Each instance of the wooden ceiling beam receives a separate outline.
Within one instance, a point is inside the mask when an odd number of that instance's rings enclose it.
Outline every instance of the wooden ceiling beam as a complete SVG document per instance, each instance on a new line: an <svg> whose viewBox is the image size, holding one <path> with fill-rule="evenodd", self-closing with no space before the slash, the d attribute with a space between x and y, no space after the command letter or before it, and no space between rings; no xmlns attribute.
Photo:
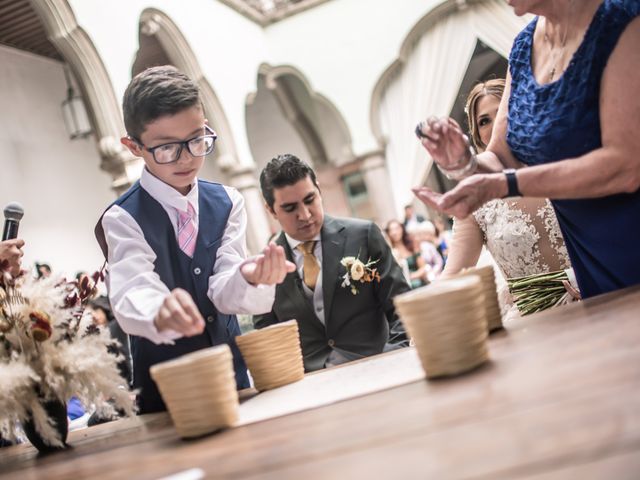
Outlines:
<svg viewBox="0 0 640 480"><path fill-rule="evenodd" d="M3 24L0 30L0 39L13 39L19 37L24 34L30 34L31 32L38 31L42 36L46 36L40 20L37 18L30 18L19 22L16 22L7 28L7 26Z"/></svg>

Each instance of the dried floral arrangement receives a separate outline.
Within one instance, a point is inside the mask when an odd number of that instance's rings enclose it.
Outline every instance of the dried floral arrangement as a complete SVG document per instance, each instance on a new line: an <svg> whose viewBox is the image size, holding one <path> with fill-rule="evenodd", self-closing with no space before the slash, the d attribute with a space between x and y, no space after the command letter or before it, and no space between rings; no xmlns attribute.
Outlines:
<svg viewBox="0 0 640 480"><path fill-rule="evenodd" d="M98 282L104 279L103 269L90 278L85 276L79 281L69 282L53 278L37 280L26 274L14 279L6 270L7 264L0 266L0 434L4 439L14 441L21 437L22 426L27 420L45 443L52 447L64 447L65 442L43 405L51 401L65 402L74 395L87 407L93 405L100 416L114 416L118 410L126 415L133 415L135 411L126 380L120 374L116 363L122 359L107 350L114 342L107 329L103 330L93 324L91 316L84 314L86 303L96 294Z"/></svg>

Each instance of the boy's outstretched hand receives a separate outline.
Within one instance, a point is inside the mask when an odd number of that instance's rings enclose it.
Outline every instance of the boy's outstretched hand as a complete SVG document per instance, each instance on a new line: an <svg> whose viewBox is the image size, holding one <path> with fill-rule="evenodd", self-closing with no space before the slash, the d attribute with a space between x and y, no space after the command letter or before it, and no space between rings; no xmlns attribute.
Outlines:
<svg viewBox="0 0 640 480"><path fill-rule="evenodd" d="M257 285L262 284L269 285L282 283L287 273L293 272L296 268L295 264L286 260L284 249L274 243L270 243L263 251L264 252L251 261L244 264L241 268L241 272L247 282L253 285Z"/></svg>
<svg viewBox="0 0 640 480"><path fill-rule="evenodd" d="M170 329L187 337L197 335L203 332L205 325L204 320L190 294L186 291L177 287L169 293L165 298L154 321L156 327L159 332Z"/></svg>

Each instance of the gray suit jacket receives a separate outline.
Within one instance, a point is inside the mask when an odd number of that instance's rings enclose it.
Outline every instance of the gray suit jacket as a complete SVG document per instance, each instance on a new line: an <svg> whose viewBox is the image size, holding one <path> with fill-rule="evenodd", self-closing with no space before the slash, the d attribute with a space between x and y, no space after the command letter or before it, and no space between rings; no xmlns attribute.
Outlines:
<svg viewBox="0 0 640 480"><path fill-rule="evenodd" d="M373 222L351 219L340 219L326 216L321 232L322 246L322 269L325 325L318 319L311 303L304 294L302 280L297 272L289 273L282 284L277 286L275 301L271 312L254 316L254 326L258 328L293 319L298 321L305 368L306 372L323 368L333 348L348 352L351 357L364 357L380 353L385 350L407 346L408 342L405 332L395 313L392 297L410 289L379 228ZM346 256L358 256L365 263L368 259L379 260L376 266L381 277L381 282L358 283L359 293L353 296L350 289L341 287L342 277L346 271L339 261ZM283 232L275 242L284 247L288 260L293 261L293 255Z"/></svg>

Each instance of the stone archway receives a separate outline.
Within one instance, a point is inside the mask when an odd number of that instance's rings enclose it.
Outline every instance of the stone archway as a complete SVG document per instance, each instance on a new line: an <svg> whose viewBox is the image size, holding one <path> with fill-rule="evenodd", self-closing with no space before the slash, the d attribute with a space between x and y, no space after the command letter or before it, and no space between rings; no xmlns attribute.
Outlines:
<svg viewBox="0 0 640 480"><path fill-rule="evenodd" d="M278 154L289 153L297 156L313 166L322 190L325 207L329 213L340 216L359 215L366 209L366 199L358 198L360 211L356 211L344 179L349 175L360 173L360 165L352 150L352 139L347 125L338 109L323 95L314 90L304 74L291 65L274 66L262 64L258 71L255 91L247 97L245 117L249 144L258 168L264 167L269 160ZM275 232L279 227L274 222L271 226ZM364 214L371 219L370 209Z"/></svg>
<svg viewBox="0 0 640 480"><path fill-rule="evenodd" d="M222 175L215 180L228 184L238 189L244 196L248 219L247 243L250 251L257 252L265 245L271 233L253 168L240 162L231 128L218 97L202 70L194 52L182 33L172 19L163 12L154 8L148 8L143 11L140 18L140 34L149 37L154 37L169 62L196 82L200 88L206 115L218 134L218 140L216 146L216 176Z"/></svg>
<svg viewBox="0 0 640 480"><path fill-rule="evenodd" d="M121 145L119 140L124 133L124 129L120 107L115 95L111 81L102 61L88 35L78 24L74 14L66 0L31 0L31 4L43 23L49 39L72 69L85 99L98 144L98 150L101 157L101 168L113 176L112 187L119 194L131 185L127 170L128 166L138 161Z"/></svg>
<svg viewBox="0 0 640 480"><path fill-rule="evenodd" d="M259 71L259 76L263 77L265 87L273 94L283 115L296 131L304 143L314 164L324 164L341 165L351 162L355 158L351 147L352 141L348 126L341 114L330 100L312 88L305 75L294 67L289 65L273 66L263 64Z"/></svg>

